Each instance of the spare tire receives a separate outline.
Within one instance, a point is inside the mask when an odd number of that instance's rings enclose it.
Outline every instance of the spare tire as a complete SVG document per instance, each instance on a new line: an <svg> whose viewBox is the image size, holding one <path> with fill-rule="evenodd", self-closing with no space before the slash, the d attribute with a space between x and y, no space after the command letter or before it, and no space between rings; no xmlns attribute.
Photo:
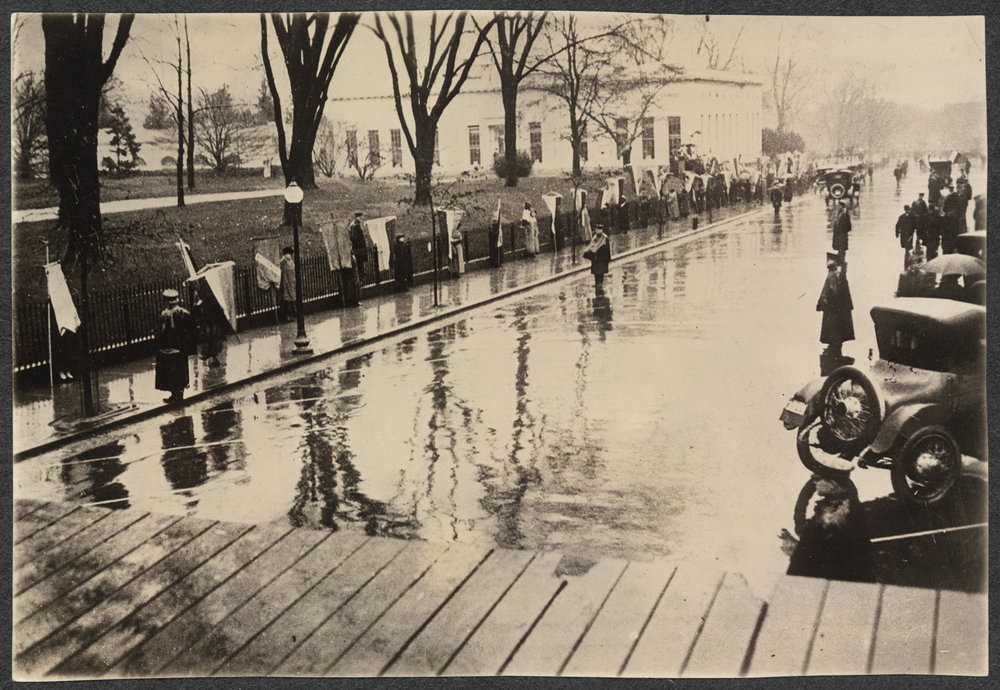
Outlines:
<svg viewBox="0 0 1000 690"><path fill-rule="evenodd" d="M833 371L826 379L817 397L815 410L822 423L823 430L839 448L841 453L852 453L858 451L873 440L879 429L884 415L884 404L875 385L867 375L853 366L843 366Z"/></svg>
<svg viewBox="0 0 1000 690"><path fill-rule="evenodd" d="M844 184L839 182L835 182L832 186L829 187L829 193L832 197L836 199L840 199L844 197L846 193L846 188Z"/></svg>

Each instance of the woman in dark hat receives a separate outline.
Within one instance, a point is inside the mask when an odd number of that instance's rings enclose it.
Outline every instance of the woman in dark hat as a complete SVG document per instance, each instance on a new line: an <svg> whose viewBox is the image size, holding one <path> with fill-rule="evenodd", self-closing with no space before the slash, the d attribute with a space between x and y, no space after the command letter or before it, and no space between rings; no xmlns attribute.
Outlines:
<svg viewBox="0 0 1000 690"><path fill-rule="evenodd" d="M609 239L602 225L596 225L594 229L594 235L582 257L591 261L591 272L594 277L595 288L599 290L603 287L604 276L608 273L611 256Z"/></svg>
<svg viewBox="0 0 1000 690"><path fill-rule="evenodd" d="M852 314L853 305L844 265L838 258L837 254L827 253L826 258L828 273L818 301L816 309L823 313L820 342L827 345L826 354L832 357L840 357L843 342L855 339Z"/></svg>

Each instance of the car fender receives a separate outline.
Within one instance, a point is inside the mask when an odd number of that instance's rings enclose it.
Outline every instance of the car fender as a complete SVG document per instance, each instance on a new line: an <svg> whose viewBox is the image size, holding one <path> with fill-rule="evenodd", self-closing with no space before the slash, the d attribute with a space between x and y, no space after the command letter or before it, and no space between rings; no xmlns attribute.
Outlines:
<svg viewBox="0 0 1000 690"><path fill-rule="evenodd" d="M951 413L948 406L937 403L914 403L901 406L893 410L884 420L878 433L870 446L871 450L878 455L885 455L890 453L894 448L899 447L914 433L921 427L938 424L945 426Z"/></svg>
<svg viewBox="0 0 1000 690"><path fill-rule="evenodd" d="M825 378L818 378L810 381L801 387L791 398L803 401L807 404L806 412L807 416L812 415L814 411L814 400L822 388Z"/></svg>

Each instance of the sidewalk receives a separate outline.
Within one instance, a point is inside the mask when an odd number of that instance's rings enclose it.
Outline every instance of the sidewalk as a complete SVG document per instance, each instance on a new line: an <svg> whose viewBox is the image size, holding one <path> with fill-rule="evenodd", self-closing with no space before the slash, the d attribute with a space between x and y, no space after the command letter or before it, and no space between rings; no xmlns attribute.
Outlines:
<svg viewBox="0 0 1000 690"><path fill-rule="evenodd" d="M543 253L532 259L512 261L499 268L475 269L456 280L443 277L440 283L440 307L433 307L433 285L425 282L405 293L382 294L364 299L359 307L329 310L306 315L306 329L315 355L305 357L292 355L296 330L295 322L251 329L228 336L219 367L209 368L197 357L190 357L191 384L186 393L186 402L194 401L339 352L358 348L368 343L452 316L563 276L589 270L589 262L579 257L585 247L577 246L577 264L572 263L570 246L557 253ZM15 397L13 415L13 452L26 458L76 439L159 413L168 407L163 402L166 393L154 389L153 357L149 357L98 370L99 410L109 413L105 419L85 428L76 423L81 415L80 386L71 384L27 390ZM661 240L656 225L611 236L614 260L654 247L705 234L727 221L756 212L770 211L770 207L739 205L713 212L713 222L701 225L697 231L692 231L690 218L665 224Z"/></svg>
<svg viewBox="0 0 1000 690"><path fill-rule="evenodd" d="M176 196L163 197L127 199L101 202L101 214L105 215L154 208L163 208L176 206L177 201ZM248 199L271 196L278 196L284 193L284 188L240 192L224 192L200 194L185 194L185 205L212 202ZM12 210L12 224L56 220L58 216L58 207L47 207L49 208Z"/></svg>

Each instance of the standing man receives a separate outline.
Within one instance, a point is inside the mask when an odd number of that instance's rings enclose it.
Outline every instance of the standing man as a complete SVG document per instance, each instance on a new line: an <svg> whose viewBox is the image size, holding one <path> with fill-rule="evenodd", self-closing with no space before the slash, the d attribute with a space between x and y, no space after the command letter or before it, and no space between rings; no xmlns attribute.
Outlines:
<svg viewBox="0 0 1000 690"><path fill-rule="evenodd" d="M398 232L390 259L394 280L394 287L397 292L406 292L413 284L413 262L411 248L405 237L406 236Z"/></svg>
<svg viewBox="0 0 1000 690"><path fill-rule="evenodd" d="M196 341L195 330L191 314L179 304L179 295L176 290L168 289L162 293L167 306L161 313L157 341L158 349L155 366L155 389L170 392L170 397L163 399L167 404L181 401L189 382L188 357L196 352Z"/></svg>
<svg viewBox="0 0 1000 690"><path fill-rule="evenodd" d="M904 248L904 269L907 262L907 257L913 248L913 237L915 230L915 224L914 215L910 206L904 206L904 211L897 220L895 227L895 235L899 239L901 248Z"/></svg>
<svg viewBox="0 0 1000 690"><path fill-rule="evenodd" d="M363 213L359 211L354 213L354 218L349 229L349 236L356 269L359 275L359 283L363 284L364 280L364 267L368 260L368 249L362 222Z"/></svg>
<svg viewBox="0 0 1000 690"><path fill-rule="evenodd" d="M943 231L944 219L940 212L939 208L932 203L929 207L929 211L926 228L925 239L925 244L927 259L928 261L937 257Z"/></svg>
<svg viewBox="0 0 1000 690"><path fill-rule="evenodd" d="M855 339L852 316L853 304L843 264L835 254L827 253L827 265L828 273L818 301L816 309L823 312L820 341L827 346L824 354L830 357L840 358L842 354L842 343Z"/></svg>
<svg viewBox="0 0 1000 690"><path fill-rule="evenodd" d="M910 205L914 215L916 239L918 243L925 244L925 239L929 211L927 203L924 198L925 193L920 192L917 199Z"/></svg>
<svg viewBox="0 0 1000 690"><path fill-rule="evenodd" d="M838 207L838 214L833 227L833 234L832 247L837 253L838 259L841 264L845 263L846 253L849 247L849 234L852 230L852 225L849 213L844 202L839 202Z"/></svg>
<svg viewBox="0 0 1000 690"><path fill-rule="evenodd" d="M280 275L280 290L282 306L283 321L290 322L296 318L296 280L293 247L283 247L279 263Z"/></svg>

